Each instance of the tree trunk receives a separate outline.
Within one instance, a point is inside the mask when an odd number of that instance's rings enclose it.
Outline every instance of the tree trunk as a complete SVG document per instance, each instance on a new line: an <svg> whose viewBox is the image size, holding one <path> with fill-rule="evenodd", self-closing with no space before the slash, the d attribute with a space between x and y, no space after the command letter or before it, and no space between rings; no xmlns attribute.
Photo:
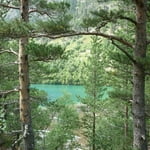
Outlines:
<svg viewBox="0 0 150 150"><path fill-rule="evenodd" d="M92 150L96 150L96 144L94 143L96 143L95 139L96 141L96 114L97 113L93 112L93 128L92 126L93 130L92 128L93 132L92 130L93 136L92 134L93 138L92 145ZM94 107L95 107L95 106L94 105Z"/></svg>
<svg viewBox="0 0 150 150"><path fill-rule="evenodd" d="M147 146L146 129L146 125L145 106L145 96L144 98L145 92L145 73L144 66L141 61L142 60L146 58L147 41L146 38L146 0L135 0L136 8L136 22L137 20L136 29L136 40L134 52L134 58L135 58L137 62L133 67L133 81L134 85L133 90L133 134L134 138L133 141L133 145L135 150L147 150Z"/></svg>
<svg viewBox="0 0 150 150"><path fill-rule="evenodd" d="M125 104L125 116L124 129L124 134L126 141L126 145L127 143L128 131L129 123L128 125L129 119L129 110L128 106L129 108L128 104Z"/></svg>
<svg viewBox="0 0 150 150"><path fill-rule="evenodd" d="M23 142L24 150L33 150L34 148L34 138L31 121L31 117L29 95L29 77L28 60L28 56L25 51L26 44L28 43L28 38L20 38L19 43L19 78L20 90L19 94L20 94L19 100L20 106L20 117L22 125L23 135ZM20 11L21 9L21 15L22 19L24 22L28 22L28 0L21 0L21 6Z"/></svg>

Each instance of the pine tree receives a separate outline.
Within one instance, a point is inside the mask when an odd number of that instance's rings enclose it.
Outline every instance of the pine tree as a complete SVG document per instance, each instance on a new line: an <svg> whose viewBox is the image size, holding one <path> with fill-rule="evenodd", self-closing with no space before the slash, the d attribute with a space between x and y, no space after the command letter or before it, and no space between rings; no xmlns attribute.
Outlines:
<svg viewBox="0 0 150 150"><path fill-rule="evenodd" d="M115 100L119 101L125 105L124 108L123 110L122 108L122 112L124 112L124 149L129 149L129 142L131 141L127 140L131 138L129 135L129 129L131 129L131 126L130 128L129 124L131 113L130 114L131 109L132 91L131 93L132 87L132 73L131 75L132 64L129 59L129 58L119 51L113 46L114 47L109 48L114 50L114 52L113 53L111 49L111 53L108 52L109 57L111 64L110 62L111 67L114 67L111 69L114 69L115 73L111 75L111 80L109 84L111 84L114 88L114 89L111 93L111 97L117 99ZM110 72L111 74L111 71Z"/></svg>
<svg viewBox="0 0 150 150"><path fill-rule="evenodd" d="M103 74L104 68L103 64L104 59L102 55L102 44L100 43L101 41L97 36L93 36L92 39L92 47L90 55L88 58L87 63L87 76L85 81L84 82L87 95L82 101L86 106L87 112L85 112L85 117L83 117L83 125L86 129L87 131L86 135L88 138L89 146L90 146L92 150L96 150L96 139L97 115L99 112L99 104L102 97L101 96L101 89L103 85Z"/></svg>
<svg viewBox="0 0 150 150"><path fill-rule="evenodd" d="M29 77L28 60L28 56L25 49L26 49L26 45L28 44L28 38L26 37L22 38L20 38L19 43L19 54L18 58L19 66L19 81L20 87L19 92L20 98L19 96L20 113L20 117L22 125L23 137L23 144L24 150L33 150L34 148L34 137L32 125L31 114L30 104L29 87ZM21 7L20 9L21 13L21 17L22 21L27 22L29 21L29 1L27 0L21 0Z"/></svg>
<svg viewBox="0 0 150 150"><path fill-rule="evenodd" d="M94 19L88 18L86 19L91 21L91 26L96 28L97 33L90 33L91 34L95 34L110 39L116 47L118 47L121 51L127 55L133 64L133 103L132 107L133 115L133 136L134 134L133 143L133 147L138 150L147 150L147 143L146 126L145 105L145 66L142 62L142 60L146 59L147 47L149 43L147 39L146 30L147 26L147 22L146 17L147 19L147 6L148 8L147 0L136 0L132 2L132 3L128 1L125 2L121 1L119 6L130 6L130 10L128 14L129 7L128 10L126 7L122 8L118 7L118 11L115 10L117 10L117 6L116 4L120 2L119 1L113 4L116 5L116 9L114 5L114 10L105 10L105 9L97 11L93 11L92 13L95 17ZM129 23L135 26L135 30L130 28L128 32L132 32L135 37L136 38L130 38L131 44L127 39L122 38L120 32L117 33L115 30L120 30L119 29L118 23L119 24L121 25L121 21L118 20L124 20L124 23L130 22ZM117 25L113 31L112 29L111 31L114 35L109 34L105 33L102 32L105 26L106 27L110 27L111 24L115 24ZM124 48L124 46L129 49L133 49L133 56L130 55ZM119 26L121 27L121 32L128 34L125 29L123 32L123 26ZM135 8L136 12L133 11L133 8ZM135 20L133 16L135 16L137 20ZM89 33L84 33L84 34L88 34ZM132 44L133 41L134 44Z"/></svg>
<svg viewBox="0 0 150 150"><path fill-rule="evenodd" d="M30 104L29 83L29 74L27 46L28 44L30 31L34 33L37 30L43 32L47 32L53 34L55 34L67 32L69 26L68 23L70 16L65 15L66 10L70 6L66 3L62 2L52 2L48 3L47 1L37 1L39 2L32 4L37 7L29 9L30 5L29 1L27 0L21 0L20 3L14 1L10 2L8 1L9 4L4 4L8 2L2 1L0 4L0 6L5 7L3 8L18 10L21 16L20 20L18 19L10 21L7 21L5 17L3 20L1 20L2 25L0 31L2 38L7 38L5 37L14 38L19 38L19 50L18 55L19 69L19 99L20 107L19 105L20 114L20 118L22 126L22 134L19 139L15 140L15 144L21 143L19 142L23 140L23 149L26 150L33 150L34 148L34 136L32 126L31 111ZM34 21L36 15L41 20L39 15L38 14L47 16L45 18L46 21L40 21L36 22L37 24L37 28L33 30L33 26L30 25L29 19L29 15L30 15L33 14L33 19ZM51 57L57 57L54 51L54 47L56 49L54 46L52 51L51 49L51 55L49 59L56 59ZM57 47L58 51L57 52L60 57L61 53L63 52L58 50L62 48ZM44 59L48 59L46 58L41 58ZM49 51L46 52L49 53Z"/></svg>

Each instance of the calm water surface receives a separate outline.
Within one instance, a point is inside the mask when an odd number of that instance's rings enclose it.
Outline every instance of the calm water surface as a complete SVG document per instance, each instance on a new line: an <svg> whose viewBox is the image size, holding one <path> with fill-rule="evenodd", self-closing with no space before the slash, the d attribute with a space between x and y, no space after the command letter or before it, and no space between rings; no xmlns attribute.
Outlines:
<svg viewBox="0 0 150 150"><path fill-rule="evenodd" d="M65 93L70 95L72 100L78 101L78 97L77 99L78 96L83 97L86 95L85 92L85 90L83 86L73 85L60 85L44 84L31 84L31 88L34 88L45 91L47 93L49 101L50 100L54 100L64 95Z"/></svg>

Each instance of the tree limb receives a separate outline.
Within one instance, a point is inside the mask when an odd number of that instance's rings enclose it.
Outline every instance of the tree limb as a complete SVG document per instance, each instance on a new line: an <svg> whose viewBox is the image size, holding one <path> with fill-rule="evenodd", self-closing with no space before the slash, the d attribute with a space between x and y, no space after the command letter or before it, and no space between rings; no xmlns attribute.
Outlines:
<svg viewBox="0 0 150 150"><path fill-rule="evenodd" d="M12 147L15 147L16 144L20 143L23 139L27 137L28 131L28 125L25 124L24 131L22 135L22 136L19 137L12 145Z"/></svg>
<svg viewBox="0 0 150 150"><path fill-rule="evenodd" d="M150 40L147 40L147 45L150 44Z"/></svg>
<svg viewBox="0 0 150 150"><path fill-rule="evenodd" d="M11 53L17 56L18 56L18 53L14 51L11 49L9 50L2 50L1 49L0 54L7 53Z"/></svg>
<svg viewBox="0 0 150 150"><path fill-rule="evenodd" d="M145 72L145 75L150 76L150 72Z"/></svg>
<svg viewBox="0 0 150 150"><path fill-rule="evenodd" d="M119 16L120 20L121 19L127 20L136 25L138 23L136 21L129 17L123 16Z"/></svg>
<svg viewBox="0 0 150 150"><path fill-rule="evenodd" d="M20 90L16 88L12 90L2 91L0 91L0 98L4 98L9 94L14 92L18 92Z"/></svg>
<svg viewBox="0 0 150 150"><path fill-rule="evenodd" d="M11 9L15 9L19 10L21 8L17 7L8 5L0 3L0 6Z"/></svg>
<svg viewBox="0 0 150 150"><path fill-rule="evenodd" d="M126 51L112 40L112 44L114 45L124 53L134 64L136 64L136 60L134 60L134 58Z"/></svg>
<svg viewBox="0 0 150 150"><path fill-rule="evenodd" d="M0 66L5 66L12 65L16 65L17 64L18 66L19 62L17 61L13 62L12 62L4 64L0 64Z"/></svg>
<svg viewBox="0 0 150 150"><path fill-rule="evenodd" d="M52 14L50 14L46 11L42 11L35 9L31 9L30 11L29 9L29 14L34 13L38 13L42 15L46 15L51 18L52 16Z"/></svg>
<svg viewBox="0 0 150 150"><path fill-rule="evenodd" d="M54 39L66 37L76 36L83 35L94 35L103 37L109 40L114 40L119 42L131 48L134 48L132 43L131 43L124 39L120 37L118 37L114 35L107 34L99 32L78 32L72 31L74 32L67 32L67 31L64 33L57 33L59 34L51 33L37 33L33 32L27 35L14 35L12 34L7 37L12 38L22 38L20 37L24 38L22 37L35 38L44 37L52 39ZM0 37L3 36L3 38L8 36L0 35Z"/></svg>
<svg viewBox="0 0 150 150"><path fill-rule="evenodd" d="M49 38L54 39L65 37L68 37L82 35L95 35L100 36L106 38L110 40L114 40L119 42L131 48L133 48L133 45L124 39L123 38L112 35L107 34L99 32L74 32L70 33L64 33L56 35L48 34L33 34L30 36L35 38L40 37L45 37Z"/></svg>

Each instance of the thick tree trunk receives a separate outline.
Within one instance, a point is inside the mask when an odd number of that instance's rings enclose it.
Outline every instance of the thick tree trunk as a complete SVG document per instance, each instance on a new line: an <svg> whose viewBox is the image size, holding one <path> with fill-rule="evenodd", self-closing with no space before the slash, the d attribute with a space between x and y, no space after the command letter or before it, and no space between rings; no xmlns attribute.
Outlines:
<svg viewBox="0 0 150 150"><path fill-rule="evenodd" d="M23 142L24 150L34 150L34 138L31 121L30 103L29 98L29 78L28 60L28 56L25 51L26 44L28 43L28 38L20 38L19 43L19 74L20 92L19 91L20 96L19 100L20 106L20 117L22 125L23 135ZM28 0L21 0L21 16L23 21L28 22Z"/></svg>
<svg viewBox="0 0 150 150"><path fill-rule="evenodd" d="M145 96L144 98L145 92L145 73L144 66L141 62L142 59L146 58L147 41L146 38L146 0L135 0L136 8L136 19L137 23L136 28L136 40L134 52L134 58L136 59L137 63L138 64L134 64L133 77L133 81L134 85L133 90L133 137L134 135L133 143L134 149L139 150L147 150L147 146L146 129L146 125L145 106Z"/></svg>

